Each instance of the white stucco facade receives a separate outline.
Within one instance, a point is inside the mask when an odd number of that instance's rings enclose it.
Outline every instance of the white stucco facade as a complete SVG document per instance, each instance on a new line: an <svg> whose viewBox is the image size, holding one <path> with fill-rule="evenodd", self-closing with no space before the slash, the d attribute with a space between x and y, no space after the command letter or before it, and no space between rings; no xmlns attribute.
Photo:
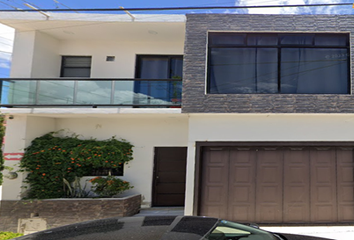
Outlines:
<svg viewBox="0 0 354 240"><path fill-rule="evenodd" d="M32 140L49 132L63 130L63 134L70 134L74 133L78 135L83 139L95 138L99 140L104 140L113 137L124 139L134 145L133 152L133 156L134 160L124 167L124 174L121 178L131 183L135 187L129 192L142 194L143 200L143 205L150 206L151 202L153 175L154 147L174 147L187 146L188 118L186 115L178 114L138 114L139 116L132 114L117 114L106 117L98 115L81 116L78 114L63 118L59 118L24 115L18 115L14 114L7 121L5 153L23 153L25 147L29 146ZM10 180L5 177L3 187L3 200L15 200L21 199L21 187L25 174L20 173L18 178ZM6 165L16 168L20 160L7 160Z"/></svg>
<svg viewBox="0 0 354 240"><path fill-rule="evenodd" d="M152 206L152 196L155 147L188 147L186 173L185 215L193 215L194 207L196 168L196 142L303 142L354 141L354 114L239 114L235 113L221 114L203 113L205 114L182 113L181 109L165 108L110 108L9 108L2 111L7 117L6 140L4 150L5 154L23 153L32 140L49 132L63 130L68 133L74 133L85 139L94 138L102 140L114 137L125 139L134 145L133 161L125 166L123 179L129 181L135 187L129 192L142 194L144 207ZM60 78L60 73L62 56L92 56L91 78L135 78L137 55L184 55L185 17L148 16L138 17L135 22L127 16L76 15L56 14L47 21L36 13L16 16L9 14L2 16L4 23L16 28L11 76L15 78ZM5 179L2 189L2 200L20 200L25 173L20 173L17 179ZM7 159L6 165L16 168L21 159ZM115 56L115 61L106 61L106 56ZM93 82L92 90L96 87Z"/></svg>

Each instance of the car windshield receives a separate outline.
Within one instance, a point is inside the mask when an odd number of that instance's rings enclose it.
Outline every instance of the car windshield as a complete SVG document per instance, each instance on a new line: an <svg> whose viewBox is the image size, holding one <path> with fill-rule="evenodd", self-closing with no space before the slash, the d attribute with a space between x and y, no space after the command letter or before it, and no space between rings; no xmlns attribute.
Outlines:
<svg viewBox="0 0 354 240"><path fill-rule="evenodd" d="M232 222L224 220L221 220L212 231L211 233L206 236L205 235L205 239L212 240L277 240L277 238L270 233L266 232L262 230L251 227L245 225Z"/></svg>

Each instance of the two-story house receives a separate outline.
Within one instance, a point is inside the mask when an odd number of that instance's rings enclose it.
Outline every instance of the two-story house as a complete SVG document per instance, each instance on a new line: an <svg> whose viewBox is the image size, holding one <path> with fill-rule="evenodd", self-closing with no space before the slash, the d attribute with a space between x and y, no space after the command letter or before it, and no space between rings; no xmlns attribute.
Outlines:
<svg viewBox="0 0 354 240"><path fill-rule="evenodd" d="M1 22L16 29L11 77L2 81L2 112L8 115L5 150L8 166L20 161L20 156L33 139L48 132L64 129L87 138L106 139L114 135L128 140L134 145L134 160L125 167L123 177L135 186L131 191L143 195L143 206L185 206L185 214L208 215L244 222L273 223L342 223L354 221L354 127L354 110L351 39L354 28L354 17L345 15L247 15L225 14L157 15L135 15L135 20L127 15L71 14L53 14L48 18L36 13L15 13L1 16ZM23 178L5 180L2 201L18 199Z"/></svg>

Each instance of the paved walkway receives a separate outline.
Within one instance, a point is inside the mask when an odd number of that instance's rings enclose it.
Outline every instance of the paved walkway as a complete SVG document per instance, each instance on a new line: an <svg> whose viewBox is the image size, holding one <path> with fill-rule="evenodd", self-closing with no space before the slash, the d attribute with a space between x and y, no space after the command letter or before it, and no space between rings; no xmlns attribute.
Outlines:
<svg viewBox="0 0 354 240"><path fill-rule="evenodd" d="M323 237L331 239L340 240L354 240L354 225L352 226L306 226L280 227L276 227L260 226L260 228L268 231L277 232L282 233L280 232L288 233L301 234L311 236ZM151 208L141 209L140 213L139 213L134 216L148 216L171 215L184 215L184 207L155 207Z"/></svg>

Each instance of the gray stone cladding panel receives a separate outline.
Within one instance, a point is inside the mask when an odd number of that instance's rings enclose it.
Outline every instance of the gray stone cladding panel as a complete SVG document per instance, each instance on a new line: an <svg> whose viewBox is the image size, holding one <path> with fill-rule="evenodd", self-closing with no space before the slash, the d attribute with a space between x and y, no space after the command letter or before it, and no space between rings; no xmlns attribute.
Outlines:
<svg viewBox="0 0 354 240"><path fill-rule="evenodd" d="M354 43L354 15L262 15L240 14L187 14L185 48L183 76L182 112L187 113L354 113L354 96L351 94L291 94L206 94L206 73L207 51L207 35L208 31L229 31L262 32L341 32L350 33L350 41ZM352 73L351 76L351 92L354 93L354 83ZM352 43L350 47L351 55L351 62L354 60L353 47ZM353 71L353 65L351 64L351 74Z"/></svg>

